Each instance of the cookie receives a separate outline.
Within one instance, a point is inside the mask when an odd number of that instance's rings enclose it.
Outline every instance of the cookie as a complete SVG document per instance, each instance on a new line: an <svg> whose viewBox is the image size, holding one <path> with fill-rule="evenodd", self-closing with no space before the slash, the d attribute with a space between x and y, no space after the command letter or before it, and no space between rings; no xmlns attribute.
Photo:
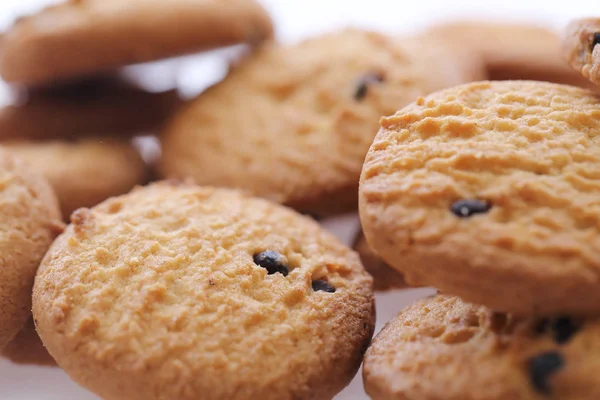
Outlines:
<svg viewBox="0 0 600 400"><path fill-rule="evenodd" d="M44 176L48 179L58 198L63 217L68 220L72 212L81 207L88 207L93 206L110 197L126 193L136 185L145 183L147 178L146 166L140 155L130 141L106 138L101 140L95 139L84 139L73 141L20 141L0 142L0 146L6 149L10 154L21 159L29 166L32 171Z"/></svg>
<svg viewBox="0 0 600 400"><path fill-rule="evenodd" d="M570 66L587 78L595 84L600 86L600 49L597 45L600 41L600 18L587 18L573 21L568 26L563 38L562 51Z"/></svg>
<svg viewBox="0 0 600 400"><path fill-rule="evenodd" d="M19 162L4 151L0 149L0 350L16 335L31 314L31 292L36 271L39 263L55 236L63 228L56 199L48 183L41 177L33 174Z"/></svg>
<svg viewBox="0 0 600 400"><path fill-rule="evenodd" d="M272 35L271 21L265 10L253 0L173 0L168 2L155 0L70 0L44 9L34 15L21 18L3 35L0 53L0 74L6 82L28 85L41 85L94 74L130 64L146 62L212 48L248 42L256 43Z"/></svg>
<svg viewBox="0 0 600 400"><path fill-rule="evenodd" d="M181 102L175 90L159 93L150 93L124 81L113 78L99 78L71 85L63 85L54 89L37 90L22 94L17 102L0 109L0 140L15 139L42 139L73 138L87 136L133 136L144 132L157 130Z"/></svg>
<svg viewBox="0 0 600 400"><path fill-rule="evenodd" d="M27 323L11 341L0 351L0 355L8 359L12 362L16 364L47 366L56 366L56 363L44 347L35 329L35 326L32 318L30 318Z"/></svg>
<svg viewBox="0 0 600 400"><path fill-rule="evenodd" d="M269 202L225 189L200 188L193 185L158 183L109 200L92 209L82 209L73 214L72 223L50 248L36 276L33 310L39 335L58 364L77 382L106 399L199 399L210 393L210 399L330 399L349 382L357 370L373 331L374 318L372 280L361 265L358 256L309 218Z"/></svg>
<svg viewBox="0 0 600 400"><path fill-rule="evenodd" d="M467 303L457 297L439 295L419 301L406 308L377 335L365 356L363 370L365 388L372 400L402 400L411 399L444 400L537 400L550 399L573 400L592 400L600 398L600 384L595 373L600 365L600 359L595 352L600 350L600 322L597 318L579 319L562 316L553 318L515 317L508 314L495 313L484 307Z"/></svg>
<svg viewBox="0 0 600 400"><path fill-rule="evenodd" d="M373 277L374 285L374 289L377 291L385 291L393 289L400 289L408 286L406 283L402 274L385 263L380 257L375 254L366 241L364 235L361 230L357 236L354 242L353 248L359 255L362 263L366 271Z"/></svg>
<svg viewBox="0 0 600 400"><path fill-rule="evenodd" d="M163 177L191 178L199 184L240 188L250 193L312 214L323 215L356 209L357 184L364 156L377 131L377 121L383 115L389 115L418 96L482 76L484 72L472 70L473 65L453 57L452 53L434 43L407 42L372 32L348 29L311 39L292 46L269 45L239 63L223 82L209 89L175 116L162 134L163 154L161 169Z"/></svg>
<svg viewBox="0 0 600 400"><path fill-rule="evenodd" d="M600 98L587 89L528 80L472 83L445 90L417 100L391 117L381 118L381 128L366 158L361 180L360 199L360 217L367 241L384 260L403 273L409 283L436 287L442 291L497 310L522 314L594 314L600 312L600 145Z"/></svg>
<svg viewBox="0 0 600 400"><path fill-rule="evenodd" d="M446 23L434 26L424 33L424 37L441 41L457 51L465 51L474 56L480 57L487 67L488 78L492 80L536 80L575 85L585 87L592 87L589 83L567 65L561 57L560 42L560 36L557 32L541 26L513 23L504 23L489 21L471 21L465 20Z"/></svg>

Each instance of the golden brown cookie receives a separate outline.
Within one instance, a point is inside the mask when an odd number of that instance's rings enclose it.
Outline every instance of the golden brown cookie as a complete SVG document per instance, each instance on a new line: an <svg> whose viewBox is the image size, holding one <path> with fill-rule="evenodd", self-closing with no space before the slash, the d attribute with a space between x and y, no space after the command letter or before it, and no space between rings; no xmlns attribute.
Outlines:
<svg viewBox="0 0 600 400"><path fill-rule="evenodd" d="M442 42L461 52L467 52L473 56L479 56L486 66L489 80L512 80L523 79L545 81L588 87L592 86L588 82L570 68L561 57L560 44L560 36L557 32L541 26L512 23L502 23L490 21L473 21L466 20L446 23L434 26L424 33L424 37Z"/></svg>
<svg viewBox="0 0 600 400"><path fill-rule="evenodd" d="M0 350L19 332L31 314L31 293L34 277L39 263L50 244L63 225L60 221L60 214L55 196L45 179L30 172L23 164L0 149Z"/></svg>
<svg viewBox="0 0 600 400"><path fill-rule="evenodd" d="M380 130L366 158L361 178L360 201L361 222L369 245L388 263L402 272L409 283L430 286L499 311L551 314L557 313L594 314L600 311L600 145L600 99L590 90L529 80L473 83L445 90L417 100L391 117L382 118Z"/></svg>
<svg viewBox="0 0 600 400"><path fill-rule="evenodd" d="M545 319L530 317L518 318L507 314L495 313L484 307L467 303L456 297L438 295L420 301L406 308L376 336L366 354L363 367L365 389L373 400L517 400L544 400L549 399L572 400L594 400L600 398L600 385L596 372L600 366L600 358L595 352L600 350L600 322L597 318L581 319L562 317Z"/></svg>
<svg viewBox="0 0 600 400"><path fill-rule="evenodd" d="M163 148L162 171L164 177L193 178L198 184L239 188L258 196L289 205L302 211L321 215L356 209L358 179L365 154L377 130L377 122L382 115L388 115L417 97L435 90L481 77L484 72L471 70L474 65L454 57L452 53L434 43L404 41L371 32L348 29L311 39L292 46L269 45L240 63L223 82L208 90L180 112L163 132Z"/></svg>
<svg viewBox="0 0 600 400"><path fill-rule="evenodd" d="M353 248L359 255L362 263L366 271L373 277L374 285L374 289L378 291L385 291L393 289L400 289L408 286L404 279L404 276L398 271L392 268L383 261L369 246L362 232L362 230L357 236L354 242Z"/></svg>
<svg viewBox="0 0 600 400"><path fill-rule="evenodd" d="M110 197L126 193L136 185L145 183L148 176L146 166L139 153L128 140L106 139L84 139L73 141L15 141L0 143L0 147L5 148L10 154L23 160L30 168L34 172L46 177L57 195L64 219L68 220L72 212L81 207L91 207Z"/></svg>
<svg viewBox="0 0 600 400"><path fill-rule="evenodd" d="M567 27L563 40L563 54L571 66L585 77L597 85L600 85L600 49L597 45L600 41L600 18L587 18L573 21Z"/></svg>
<svg viewBox="0 0 600 400"><path fill-rule="evenodd" d="M283 207L229 190L159 183L107 201L90 210L82 209L73 214L72 223L51 247L39 269L34 290L34 314L39 335L55 360L73 379L105 399L165 399L180 400L204 398L208 392L211 399L330 399L353 378L373 331L374 319L372 280L361 265L358 256L312 220Z"/></svg>
<svg viewBox="0 0 600 400"><path fill-rule="evenodd" d="M145 62L217 47L247 42L255 43L272 35L271 21L265 10L254 0L173 0L168 1L152 0L71 0L45 8L34 15L21 18L3 35L0 53L0 74L6 82L30 85L40 85L96 73L135 63Z"/></svg>
<svg viewBox="0 0 600 400"><path fill-rule="evenodd" d="M70 138L86 136L133 136L141 133L158 129L180 104L178 94L174 91L151 93L120 80L111 77L94 79L44 90L38 90L23 93L19 102L0 109L0 139L41 139Z"/></svg>
<svg viewBox="0 0 600 400"><path fill-rule="evenodd" d="M6 358L16 364L21 364L47 366L56 366L56 363L44 347L35 329L35 326L32 318L30 318L27 323L11 341L4 347L0 353L1 356Z"/></svg>

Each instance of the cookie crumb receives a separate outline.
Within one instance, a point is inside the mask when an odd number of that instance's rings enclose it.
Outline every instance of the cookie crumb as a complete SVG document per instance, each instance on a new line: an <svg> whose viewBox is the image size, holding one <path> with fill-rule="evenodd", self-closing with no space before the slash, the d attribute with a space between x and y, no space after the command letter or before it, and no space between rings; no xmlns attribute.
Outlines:
<svg viewBox="0 0 600 400"><path fill-rule="evenodd" d="M564 359L558 352L546 352L532 358L529 363L529 372L531 383L538 392L545 394L549 394L551 391L548 380L554 374L564 366Z"/></svg>
<svg viewBox="0 0 600 400"><path fill-rule="evenodd" d="M314 291L324 291L328 293L333 293L336 291L335 287L331 285L331 284L324 280L316 280L312 281L312 287Z"/></svg>
<svg viewBox="0 0 600 400"><path fill-rule="evenodd" d="M275 251L267 250L253 256L254 263L266 269L267 269L269 275L274 274L278 272L285 276L289 275L289 269L287 265L287 258L281 254Z"/></svg>
<svg viewBox="0 0 600 400"><path fill-rule="evenodd" d="M488 212L492 206L489 202L475 199L467 199L465 200L460 200L452 204L451 208L451 212L457 216L461 218L467 218L472 216L476 214L480 214Z"/></svg>

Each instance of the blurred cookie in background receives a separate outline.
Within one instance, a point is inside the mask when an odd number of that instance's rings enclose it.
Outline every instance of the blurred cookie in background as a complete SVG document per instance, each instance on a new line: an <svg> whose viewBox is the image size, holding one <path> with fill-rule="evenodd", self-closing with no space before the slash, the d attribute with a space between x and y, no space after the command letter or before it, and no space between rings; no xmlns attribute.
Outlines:
<svg viewBox="0 0 600 400"><path fill-rule="evenodd" d="M562 48L564 57L575 70L597 85L600 85L600 48L598 45L600 42L600 18L586 18L572 21L568 26L564 35Z"/></svg>
<svg viewBox="0 0 600 400"><path fill-rule="evenodd" d="M87 76L131 64L156 60L219 47L243 43L257 43L272 36L273 28L269 15L255 0L175 0L167 1L145 0L84 0L80 1L67 1L47 7L33 15L20 18L4 33L0 53L0 74L5 81L29 86L50 84L83 76Z"/></svg>
<svg viewBox="0 0 600 400"><path fill-rule="evenodd" d="M142 132L153 131L159 128L180 104L180 99L176 91L152 93L122 79L114 76L107 76L49 88L18 92L16 102L0 109L0 140L13 139L37 139L70 138L85 136L134 136Z"/></svg>
<svg viewBox="0 0 600 400"><path fill-rule="evenodd" d="M119 195L127 192L136 185L146 183L148 176L146 166L141 156L130 140L111 138L97 139L93 137L71 141L54 140L50 141L12 141L0 143L9 153L25 162L33 171L46 177L56 192L64 219L68 220L71 213L81 207L91 207L112 196Z"/></svg>
<svg viewBox="0 0 600 400"><path fill-rule="evenodd" d="M489 80L536 80L575 85L585 87L591 87L590 83L573 71L561 57L560 34L546 27L531 24L504 22L465 20L459 20L432 26L419 36L436 40L460 51L468 51L471 55L480 57L486 66Z"/></svg>
<svg viewBox="0 0 600 400"><path fill-rule="evenodd" d="M310 39L294 45L269 44L237 63L224 80L206 91L177 113L162 133L163 155L159 169L165 178L191 178L199 184L243 189L252 194L291 206L299 211L323 216L356 210L359 177L365 155L378 129L380 116L389 115L418 97L448 86L485 78L485 71L478 69L476 61L466 63L464 57L456 57L454 52L431 41L405 40L359 29L346 29Z"/></svg>
<svg viewBox="0 0 600 400"><path fill-rule="evenodd" d="M369 246L361 229L354 242L353 249L359 254L362 263L365 269L373 278L374 282L374 289L377 291L385 291L395 289L400 289L410 287L406 282L403 275L384 262Z"/></svg>
<svg viewBox="0 0 600 400"><path fill-rule="evenodd" d="M1 356L8 359L15 364L23 364L45 366L57 366L56 362L48 352L41 341L36 331L32 317L15 337L4 347L0 353Z"/></svg>

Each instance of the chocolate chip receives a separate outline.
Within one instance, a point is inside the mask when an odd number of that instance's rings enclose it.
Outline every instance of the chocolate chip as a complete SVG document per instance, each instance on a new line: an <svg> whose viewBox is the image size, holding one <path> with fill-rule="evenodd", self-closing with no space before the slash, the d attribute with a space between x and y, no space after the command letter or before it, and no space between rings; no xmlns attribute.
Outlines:
<svg viewBox="0 0 600 400"><path fill-rule="evenodd" d="M354 95L354 99L358 101L364 99L367 94L368 88L370 85L382 83L384 79L382 75L375 73L370 73L363 76L359 81L356 88Z"/></svg>
<svg viewBox="0 0 600 400"><path fill-rule="evenodd" d="M580 325L568 317L562 317L555 319L552 323L552 331L554 339L558 344L563 344L567 342L579 329Z"/></svg>
<svg viewBox="0 0 600 400"><path fill-rule="evenodd" d="M254 255L253 259L255 264L267 269L269 275L274 274L278 272L284 276L288 276L289 270L287 265L287 259L281 254L275 251L267 250L260 253Z"/></svg>
<svg viewBox="0 0 600 400"><path fill-rule="evenodd" d="M333 293L337 290L331 284L326 281L322 280L315 280L313 281L312 282L312 287L314 291L324 291L329 293Z"/></svg>
<svg viewBox="0 0 600 400"><path fill-rule="evenodd" d="M598 33L594 33L593 41L592 44L591 51L593 51L596 45L599 44L600 44L600 32L596 32Z"/></svg>
<svg viewBox="0 0 600 400"><path fill-rule="evenodd" d="M452 213L461 218L466 218L470 217L475 214L485 213L490 210L491 206L490 202L474 199L468 199L464 200L460 200L453 203L450 209Z"/></svg>
<svg viewBox="0 0 600 400"><path fill-rule="evenodd" d="M531 383L536 390L544 394L550 394L551 389L548 381L550 377L564 366L564 359L558 352L546 352L534 357L530 359L528 369Z"/></svg>

